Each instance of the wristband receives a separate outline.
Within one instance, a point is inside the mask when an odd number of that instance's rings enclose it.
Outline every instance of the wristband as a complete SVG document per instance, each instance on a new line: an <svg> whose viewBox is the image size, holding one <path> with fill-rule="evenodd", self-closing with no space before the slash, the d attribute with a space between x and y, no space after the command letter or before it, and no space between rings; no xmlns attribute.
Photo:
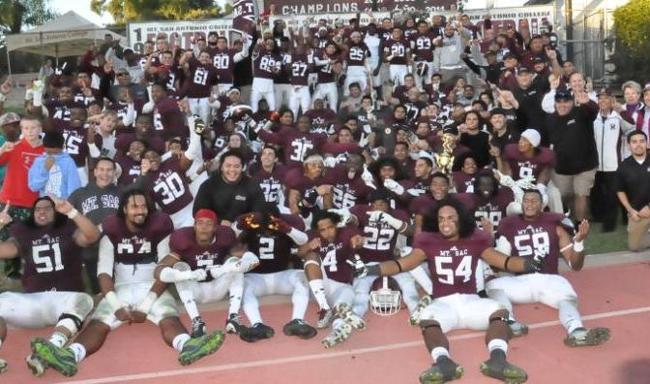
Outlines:
<svg viewBox="0 0 650 384"><path fill-rule="evenodd" d="M107 302L113 310L114 311L115 311L123 307L124 305L121 301L117 296L115 292L116 291L108 291L110 292L106 293L104 297Z"/></svg>
<svg viewBox="0 0 650 384"><path fill-rule="evenodd" d="M79 211L78 210L73 208L73 209L66 214L68 218L72 220L78 216L79 215Z"/></svg>
<svg viewBox="0 0 650 384"><path fill-rule="evenodd" d="M154 292L150 291L149 291L146 296L138 305L136 309L136 310L145 314L148 314L157 298L157 296Z"/></svg>
<svg viewBox="0 0 650 384"><path fill-rule="evenodd" d="M573 248L575 252L580 252L584 251L584 242L582 241L575 241L573 244Z"/></svg>

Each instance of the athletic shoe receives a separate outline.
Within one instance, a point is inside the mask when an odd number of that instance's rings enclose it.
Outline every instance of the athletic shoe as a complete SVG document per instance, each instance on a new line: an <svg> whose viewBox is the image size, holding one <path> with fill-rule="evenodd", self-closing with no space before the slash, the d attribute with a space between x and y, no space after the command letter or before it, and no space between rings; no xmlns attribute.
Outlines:
<svg viewBox="0 0 650 384"><path fill-rule="evenodd" d="M564 345L571 347L594 346L601 345L610 339L610 332L608 328L597 328L587 329L582 327L576 329L564 339Z"/></svg>
<svg viewBox="0 0 650 384"><path fill-rule="evenodd" d="M206 334L207 329L206 325L202 318L199 316L193 319L192 320L191 338L198 338Z"/></svg>
<svg viewBox="0 0 650 384"><path fill-rule="evenodd" d="M225 329L227 333L232 334L239 334L242 326L241 326L239 314L233 313L231 314L230 314L226 321L226 325Z"/></svg>
<svg viewBox="0 0 650 384"><path fill-rule="evenodd" d="M28 367L34 376L39 377L43 375L45 371L46 367L46 365L38 358L32 354L31 354L26 357L26 363ZM0 367L0 373L3 369ZM1 366L2 365L0 362L0 366Z"/></svg>
<svg viewBox="0 0 650 384"><path fill-rule="evenodd" d="M6 372L8 368L8 364L4 359L0 359L0 373Z"/></svg>
<svg viewBox="0 0 650 384"><path fill-rule="evenodd" d="M316 327L319 329L323 329L328 327L332 321L333 319L333 313L332 309L322 309L318 312L319 316L319 319L318 319Z"/></svg>
<svg viewBox="0 0 650 384"><path fill-rule="evenodd" d="M447 356L442 356L437 358L437 362L428 369L421 373L419 377L419 382L422 384L439 384L462 378L464 372L463 368L457 364Z"/></svg>
<svg viewBox="0 0 650 384"><path fill-rule="evenodd" d="M77 372L77 363L72 349L59 347L42 338L36 338L31 343L31 348L34 356L39 359L45 364L59 372L65 376L74 376Z"/></svg>
<svg viewBox="0 0 650 384"><path fill-rule="evenodd" d="M305 322L301 319L293 319L283 327L283 333L288 336L297 336L302 339L310 339L317 335L317 330Z"/></svg>
<svg viewBox="0 0 650 384"><path fill-rule="evenodd" d="M527 374L523 369L512 364L504 360L500 361L496 359L489 359L481 364L480 371L486 376L497 379L509 384L515 384L524 383L527 379Z"/></svg>
<svg viewBox="0 0 650 384"><path fill-rule="evenodd" d="M334 328L330 334L322 340L321 339L321 344L326 348L330 348L340 343L341 343L349 338L352 332L352 326L345 322L339 327Z"/></svg>
<svg viewBox="0 0 650 384"><path fill-rule="evenodd" d="M412 314L410 315L409 320L410 325L415 326L419 325L422 310L432 303L433 300L430 295L424 295L418 302Z"/></svg>
<svg viewBox="0 0 650 384"><path fill-rule="evenodd" d="M366 330L366 324L364 320L359 316L352 311L347 303L341 303L336 306L334 310L337 317L343 320L354 328L358 330Z"/></svg>
<svg viewBox="0 0 650 384"><path fill-rule="evenodd" d="M188 365L200 359L217 351L223 343L226 335L220 331L216 331L211 334L202 336L198 338L190 338L184 345L178 359L181 365Z"/></svg>
<svg viewBox="0 0 650 384"><path fill-rule="evenodd" d="M522 336L527 335L529 330L527 325L515 320L508 320L507 323L512 333L512 337L518 337Z"/></svg>

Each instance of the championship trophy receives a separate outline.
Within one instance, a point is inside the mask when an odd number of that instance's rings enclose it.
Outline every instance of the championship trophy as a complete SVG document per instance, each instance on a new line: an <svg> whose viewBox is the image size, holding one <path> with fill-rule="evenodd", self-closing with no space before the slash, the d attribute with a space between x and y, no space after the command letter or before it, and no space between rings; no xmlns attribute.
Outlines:
<svg viewBox="0 0 650 384"><path fill-rule="evenodd" d="M452 172L452 168L454 163L454 157L453 153L455 141L455 136L450 133L445 133L442 137L442 149L441 153L434 154L435 164L438 170L446 175L450 176Z"/></svg>

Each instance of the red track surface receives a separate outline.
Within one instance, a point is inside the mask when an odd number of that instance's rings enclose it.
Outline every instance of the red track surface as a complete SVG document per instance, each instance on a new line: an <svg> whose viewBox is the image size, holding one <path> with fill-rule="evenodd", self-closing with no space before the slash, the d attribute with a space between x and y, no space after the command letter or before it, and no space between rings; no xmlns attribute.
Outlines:
<svg viewBox="0 0 650 384"><path fill-rule="evenodd" d="M175 383L356 383L415 383L420 372L432 364L417 328L408 326L406 310L391 318L381 318L369 313L368 331L354 334L345 344L326 351L318 341L327 334L322 330L316 339L306 341L284 336L281 328L290 315L289 304L264 306L263 313L266 322L276 330L276 336L270 340L249 344L231 336L217 353L188 367L181 367L177 362L177 353L163 343L156 327L150 325L124 326L110 335L104 347L81 364L77 376L68 379L51 370L40 378L32 378L23 361L28 352L29 338L36 336L46 336L51 330L11 330L0 354L10 364L8 373L0 375L0 383L154 383L158 384ZM596 268L566 275L573 284L580 297L580 308L587 326L602 326L611 328L613 338L602 347L574 349L563 346L564 331L557 321L557 312L541 305L515 306L518 318L532 327L529 336L511 341L509 359L527 370L530 383L610 383L633 384L650 383L650 304L647 297L650 292L650 263L634 263ZM483 377L478 370L479 365L487 356L482 333L461 331L450 333L452 358L465 368L463 383L492 383L496 381ZM209 326L222 328L225 318L225 311L204 313ZM314 323L315 309L310 307L307 320Z"/></svg>

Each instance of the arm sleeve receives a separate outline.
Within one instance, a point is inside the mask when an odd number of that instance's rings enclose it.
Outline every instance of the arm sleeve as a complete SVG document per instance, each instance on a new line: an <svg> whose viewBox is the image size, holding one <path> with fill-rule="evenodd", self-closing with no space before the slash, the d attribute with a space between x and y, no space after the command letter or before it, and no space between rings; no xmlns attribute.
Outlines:
<svg viewBox="0 0 650 384"><path fill-rule="evenodd" d="M45 169L44 163L45 157L38 157L34 162L30 168L28 174L28 186L30 190L34 192L38 192L42 190L45 186L49 178L49 171Z"/></svg>
<svg viewBox="0 0 650 384"><path fill-rule="evenodd" d="M99 245L98 260L97 271L97 275L106 274L111 277L113 276L114 260L114 247L108 236L104 235L101 239Z"/></svg>
<svg viewBox="0 0 650 384"><path fill-rule="evenodd" d="M76 165L72 159L69 157L65 159L67 171L67 175L66 177L67 181L66 186L66 190L62 196L62 197L66 197L70 196L73 192L81 187L81 183L77 169Z"/></svg>

